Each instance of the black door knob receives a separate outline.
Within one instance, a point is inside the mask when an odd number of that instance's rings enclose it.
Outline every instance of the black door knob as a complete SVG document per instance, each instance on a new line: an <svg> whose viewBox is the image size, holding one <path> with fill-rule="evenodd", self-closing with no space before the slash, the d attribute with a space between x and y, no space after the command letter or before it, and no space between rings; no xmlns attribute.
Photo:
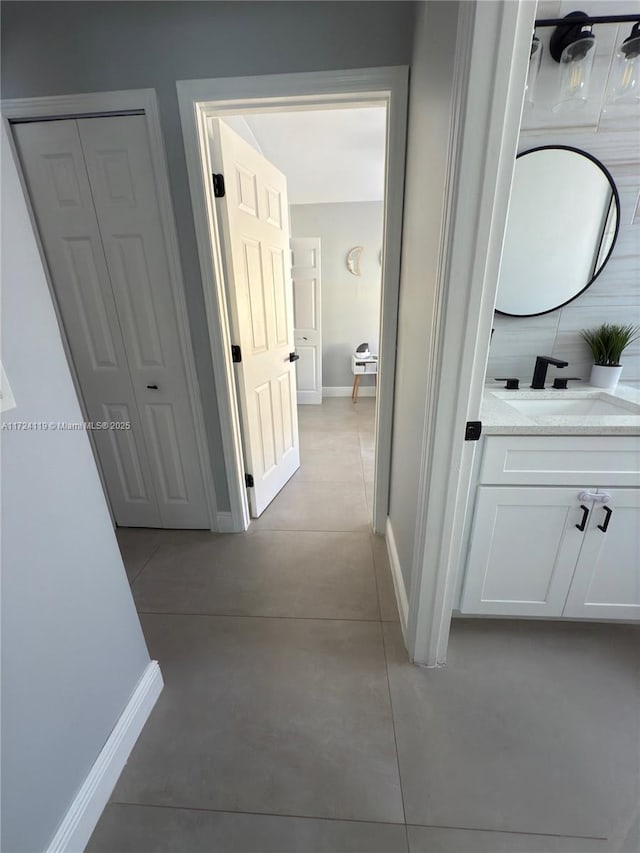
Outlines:
<svg viewBox="0 0 640 853"><path fill-rule="evenodd" d="M299 360L300 356L295 352L291 352L289 355L289 361L292 362Z"/></svg>

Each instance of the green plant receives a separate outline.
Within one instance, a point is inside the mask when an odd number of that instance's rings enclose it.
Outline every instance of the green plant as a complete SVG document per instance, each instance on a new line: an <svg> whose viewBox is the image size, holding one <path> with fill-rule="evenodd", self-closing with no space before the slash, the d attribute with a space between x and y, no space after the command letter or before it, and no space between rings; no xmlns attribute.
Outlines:
<svg viewBox="0 0 640 853"><path fill-rule="evenodd" d="M595 364L602 366L619 366L622 353L629 345L640 337L640 326L612 324L606 323L592 330L583 330L581 334L591 350Z"/></svg>

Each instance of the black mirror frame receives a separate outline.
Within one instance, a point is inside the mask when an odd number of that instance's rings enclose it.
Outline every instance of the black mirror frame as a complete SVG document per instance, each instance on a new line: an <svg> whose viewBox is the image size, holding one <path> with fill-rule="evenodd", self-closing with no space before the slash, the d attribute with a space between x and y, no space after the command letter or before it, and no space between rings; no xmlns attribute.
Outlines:
<svg viewBox="0 0 640 853"><path fill-rule="evenodd" d="M621 212L619 194L614 180L611 174L604 164L594 156L583 150L572 146L564 145L545 145L529 149L518 154L515 160L538 151L547 150L564 150L576 153L592 161L604 174L608 180L612 189L616 207L616 226L608 253L597 271L582 289L568 300L544 311L528 314L513 314L495 309L495 313L505 316L514 317L531 317L544 315L560 309L575 300L593 284L607 264L610 258L617 240L620 226L620 216Z"/></svg>

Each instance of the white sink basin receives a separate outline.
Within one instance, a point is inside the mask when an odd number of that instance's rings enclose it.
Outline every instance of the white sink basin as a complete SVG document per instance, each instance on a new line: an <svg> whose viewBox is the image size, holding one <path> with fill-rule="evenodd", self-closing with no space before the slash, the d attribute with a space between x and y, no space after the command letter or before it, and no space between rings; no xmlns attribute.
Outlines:
<svg viewBox="0 0 640 853"><path fill-rule="evenodd" d="M594 397L590 398L574 398L564 397L560 399L502 399L509 405L519 411L523 415L531 417L558 416L632 416L638 413L635 405L627 403L619 403L613 400Z"/></svg>

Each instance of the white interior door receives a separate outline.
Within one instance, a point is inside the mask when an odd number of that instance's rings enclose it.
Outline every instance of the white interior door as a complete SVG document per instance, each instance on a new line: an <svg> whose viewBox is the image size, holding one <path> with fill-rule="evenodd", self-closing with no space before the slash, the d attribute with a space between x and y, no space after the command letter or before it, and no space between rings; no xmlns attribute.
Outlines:
<svg viewBox="0 0 640 853"><path fill-rule="evenodd" d="M181 528L208 528L210 524L196 436L170 283L168 263L144 116L80 119L78 126L131 375L133 382L163 526Z"/></svg>
<svg viewBox="0 0 640 853"><path fill-rule="evenodd" d="M242 349L236 374L246 471L254 480L248 491L251 515L257 518L300 466L296 398L296 380L294 363L293 304L290 264L290 237L286 177L219 119L210 119L208 128L211 147L211 161L216 172L224 176L226 194L218 200L217 211L222 230L233 343Z"/></svg>
<svg viewBox="0 0 640 853"><path fill-rule="evenodd" d="M115 429L94 432L97 452L116 523L122 526L177 527L210 527L189 402L172 301L144 117L129 116L17 124L14 132L76 372L90 420L110 423L131 422L131 430Z"/></svg>
<svg viewBox="0 0 640 853"><path fill-rule="evenodd" d="M292 277L294 301L294 338L297 353L300 357L296 364L297 382L297 403L302 404L322 404L322 348L321 325L321 245L320 238L301 238L291 237Z"/></svg>

